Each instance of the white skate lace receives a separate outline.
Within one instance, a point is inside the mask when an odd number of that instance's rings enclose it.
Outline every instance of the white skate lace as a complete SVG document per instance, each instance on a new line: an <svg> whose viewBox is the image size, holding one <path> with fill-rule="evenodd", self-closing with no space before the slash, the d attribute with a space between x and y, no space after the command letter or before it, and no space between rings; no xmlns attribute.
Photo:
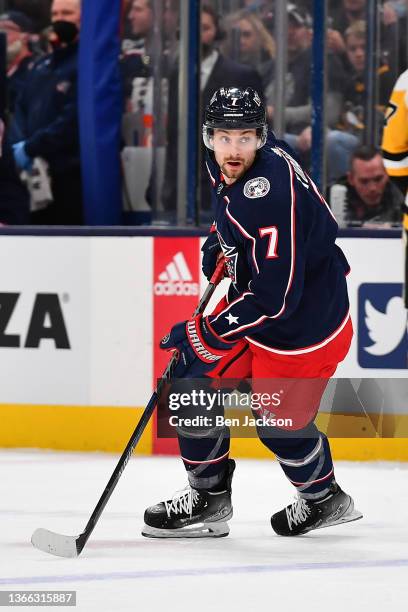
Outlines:
<svg viewBox="0 0 408 612"><path fill-rule="evenodd" d="M305 521L310 514L311 511L305 499L300 497L296 497L292 505L286 508L286 512L288 523L289 529L292 529L292 524L295 526Z"/></svg>
<svg viewBox="0 0 408 612"><path fill-rule="evenodd" d="M164 502L167 514L170 519L171 513L176 514L180 514L184 512L190 516L191 519L193 509L199 499L200 495L196 490L191 488L190 486L186 486L185 488L176 492L173 496L172 500Z"/></svg>

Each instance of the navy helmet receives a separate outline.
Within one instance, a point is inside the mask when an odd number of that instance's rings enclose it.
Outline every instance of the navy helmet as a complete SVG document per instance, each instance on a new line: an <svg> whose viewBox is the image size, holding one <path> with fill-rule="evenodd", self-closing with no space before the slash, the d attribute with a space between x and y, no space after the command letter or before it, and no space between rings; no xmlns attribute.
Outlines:
<svg viewBox="0 0 408 612"><path fill-rule="evenodd" d="M258 138L257 149L263 147L266 141L267 135L267 124L265 107L258 93L253 89L249 87L244 89L235 87L230 87L226 88L221 88L214 93L205 112L205 118L203 128L203 138L205 146L214 151L213 142L213 136L215 128L230 130L256 129Z"/></svg>

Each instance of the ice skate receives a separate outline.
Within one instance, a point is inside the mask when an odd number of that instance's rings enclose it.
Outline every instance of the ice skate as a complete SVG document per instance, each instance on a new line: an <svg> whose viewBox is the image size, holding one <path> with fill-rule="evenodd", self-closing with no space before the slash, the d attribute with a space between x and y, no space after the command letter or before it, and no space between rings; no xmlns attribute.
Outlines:
<svg viewBox="0 0 408 612"><path fill-rule="evenodd" d="M363 516L360 512L354 509L354 503L352 498L347 494L334 482L331 486L328 495L321 500L316 501L308 500L298 496L293 503L271 517L271 524L273 529L278 535L287 536L293 536L303 534L315 529L319 529L357 520Z"/></svg>
<svg viewBox="0 0 408 612"><path fill-rule="evenodd" d="M233 514L231 499L231 483L235 464L234 460L229 460L227 476L225 478L225 488L216 491L201 489L194 489L189 485L182 490L177 492L171 499L147 508L144 516L145 524L142 531L143 536L155 538L181 538L220 537L227 536L229 532L227 521L231 519Z"/></svg>

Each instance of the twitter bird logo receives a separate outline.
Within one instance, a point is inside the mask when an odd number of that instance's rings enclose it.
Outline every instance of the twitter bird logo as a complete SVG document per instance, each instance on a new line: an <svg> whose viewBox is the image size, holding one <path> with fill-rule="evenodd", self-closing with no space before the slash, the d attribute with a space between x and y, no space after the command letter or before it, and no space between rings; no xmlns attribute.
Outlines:
<svg viewBox="0 0 408 612"><path fill-rule="evenodd" d="M407 369L408 338L407 329L407 314L402 297L402 285L397 283L367 283L361 285L359 289L359 317L358 340L358 360L361 367L368 368L384 368Z"/></svg>
<svg viewBox="0 0 408 612"><path fill-rule="evenodd" d="M399 345L407 331L407 312L404 307L403 298L395 296L388 302L385 313L378 310L367 299L365 303L365 321L368 331L368 335L374 344L364 349L370 354L379 356L389 354Z"/></svg>

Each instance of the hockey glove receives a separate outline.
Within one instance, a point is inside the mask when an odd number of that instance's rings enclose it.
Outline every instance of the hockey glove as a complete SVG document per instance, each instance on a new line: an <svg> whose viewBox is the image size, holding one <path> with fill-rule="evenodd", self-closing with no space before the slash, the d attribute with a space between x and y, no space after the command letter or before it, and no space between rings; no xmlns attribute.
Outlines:
<svg viewBox="0 0 408 612"><path fill-rule="evenodd" d="M225 341L214 333L208 324L208 320L200 315L190 320L177 324L171 329L170 333L161 340L160 344L160 348L164 350L175 350L178 354L178 361L173 372L173 378L199 378L207 376L217 365L220 359L226 355L237 343Z"/></svg>
<svg viewBox="0 0 408 612"><path fill-rule="evenodd" d="M216 231L212 231L209 235L202 247L201 250L203 254L202 261L202 271L209 281L216 268L219 257L222 256L222 252L217 233Z"/></svg>
<svg viewBox="0 0 408 612"><path fill-rule="evenodd" d="M12 146L15 162L18 169L23 170L30 171L33 165L33 159L26 154L25 147L25 143L26 142L22 141L17 143Z"/></svg>

